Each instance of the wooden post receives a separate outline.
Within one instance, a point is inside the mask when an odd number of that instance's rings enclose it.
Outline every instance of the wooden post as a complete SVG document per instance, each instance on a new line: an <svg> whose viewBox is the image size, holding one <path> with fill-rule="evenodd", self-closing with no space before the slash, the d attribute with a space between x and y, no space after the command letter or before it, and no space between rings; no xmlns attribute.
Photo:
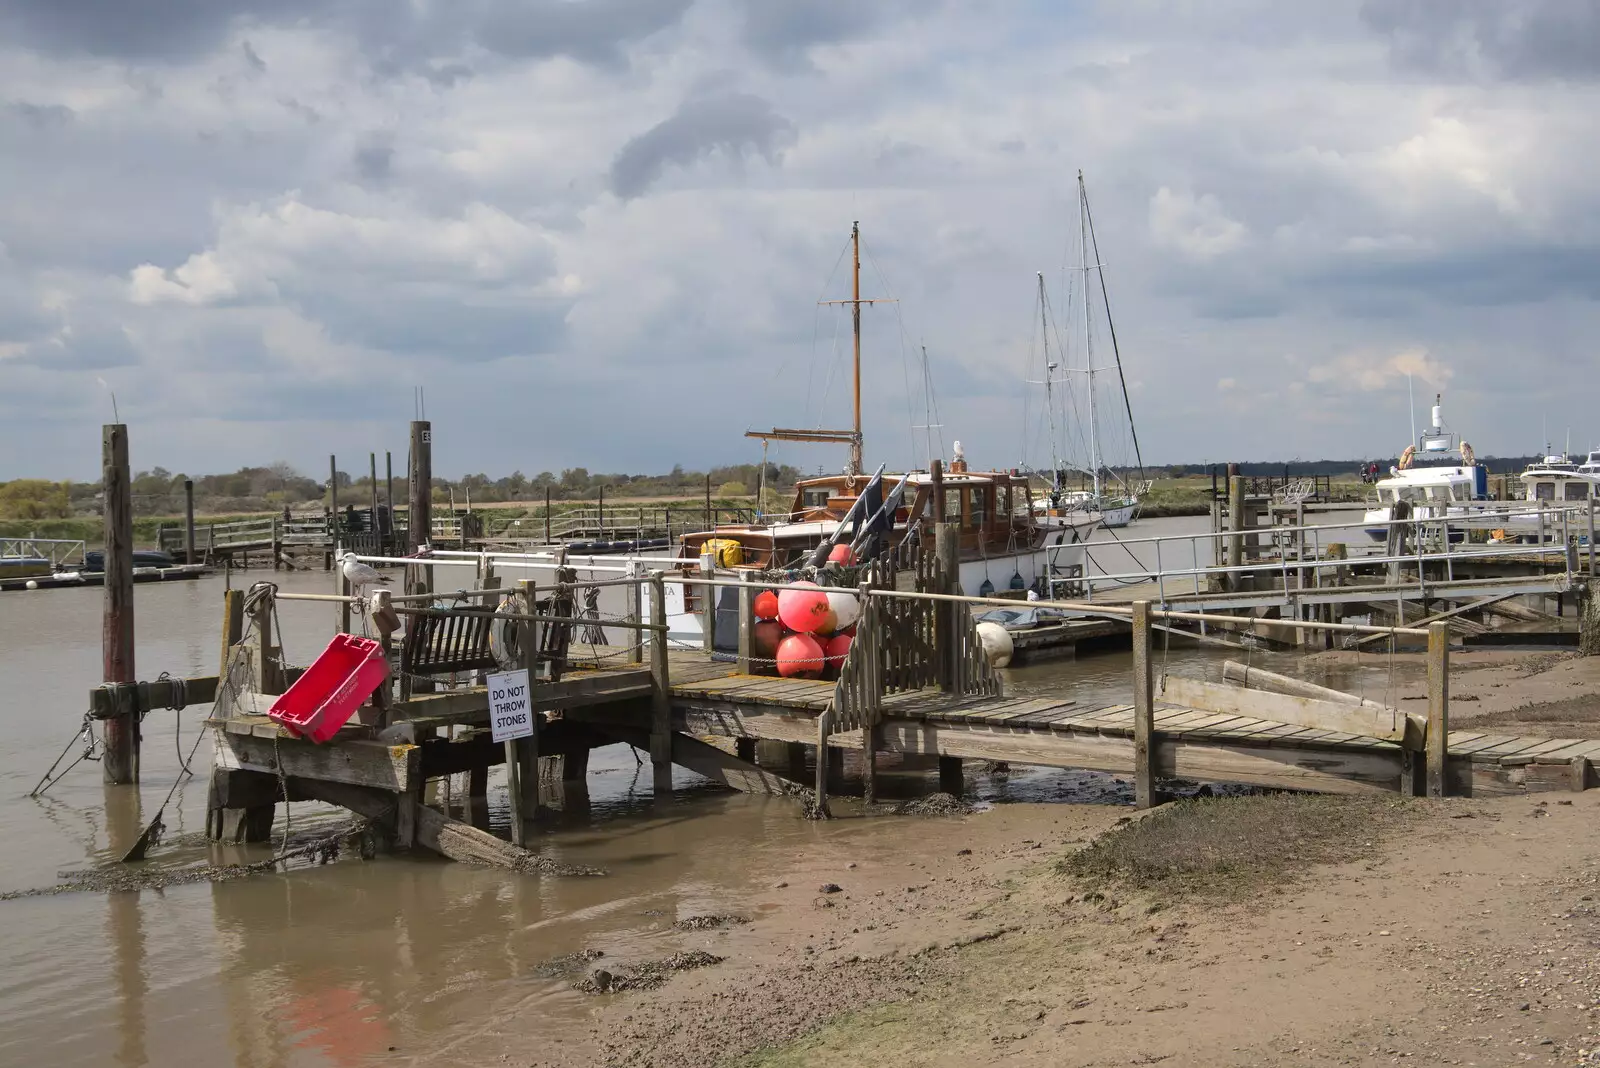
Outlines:
<svg viewBox="0 0 1600 1068"><path fill-rule="evenodd" d="M272 555L272 567L275 572L282 568L282 538L283 534L282 521L280 516L275 515L272 520L271 533L271 544L270 551Z"/></svg>
<svg viewBox="0 0 1600 1068"><path fill-rule="evenodd" d="M193 480L186 478L184 482L185 508L185 524L184 533L185 555L185 563L191 565L196 564L196 546L194 512L194 493Z"/></svg>
<svg viewBox="0 0 1600 1068"><path fill-rule="evenodd" d="M1149 808L1158 803L1155 785L1154 711L1150 604L1146 601L1135 601L1132 606L1134 693L1134 775L1137 808Z"/></svg>
<svg viewBox="0 0 1600 1068"><path fill-rule="evenodd" d="M551 518L552 497L550 488L547 486L545 490L545 542L547 546L553 544Z"/></svg>
<svg viewBox="0 0 1600 1068"><path fill-rule="evenodd" d="M705 529L709 531L713 529L715 525L712 507L711 477L708 472L705 478L705 502L706 520Z"/></svg>
<svg viewBox="0 0 1600 1068"><path fill-rule="evenodd" d="M1428 722L1425 745L1426 763L1427 795L1432 798L1444 797L1446 790L1446 779L1448 762L1449 626L1448 621L1437 621L1429 625L1427 662L1428 680Z"/></svg>
<svg viewBox="0 0 1600 1068"><path fill-rule="evenodd" d="M135 623L132 568L133 532L128 434L125 424L103 425L102 456L104 519L103 682L135 682ZM103 722L104 745L103 778L110 785L139 782L139 722L137 710L128 704Z"/></svg>
<svg viewBox="0 0 1600 1068"><path fill-rule="evenodd" d="M279 674L272 633L272 600L268 597L258 598L252 617L252 626L256 634L255 655L252 665L257 692L264 694L277 694L283 688L277 684Z"/></svg>
<svg viewBox="0 0 1600 1068"><path fill-rule="evenodd" d="M597 491L597 517L599 534L603 537L605 532L604 505L604 487L602 484Z"/></svg>
<svg viewBox="0 0 1600 1068"><path fill-rule="evenodd" d="M627 618L630 623L638 624L643 622L642 588L643 578L641 567L636 561L629 564L629 577L635 581L627 587L628 614ZM644 663L646 643L645 632L633 629L630 633L630 659L632 663L640 664Z"/></svg>
<svg viewBox="0 0 1600 1068"><path fill-rule="evenodd" d="M716 607L718 588L708 583L703 588L701 614L702 618L703 648L708 655L715 652ZM709 574L702 573L709 579L714 577L714 571Z"/></svg>
<svg viewBox="0 0 1600 1068"><path fill-rule="evenodd" d="M755 590L747 584L738 589L738 608L739 618L737 656L737 671L746 674L752 673L753 637L753 603ZM739 571L741 582L750 583L754 575L753 571Z"/></svg>
<svg viewBox="0 0 1600 1068"><path fill-rule="evenodd" d="M664 572L657 570L650 575L651 622L653 629L649 633L652 680L652 722L650 742L655 792L659 794L671 792L671 705L666 608L664 596Z"/></svg>
<svg viewBox="0 0 1600 1068"><path fill-rule="evenodd" d="M1229 473L1229 528L1234 534L1227 542L1227 565L1231 568L1242 567L1244 555L1245 502L1243 477L1235 473ZM1230 570L1225 577L1224 588L1231 591L1240 589L1242 585L1242 574Z"/></svg>
<svg viewBox="0 0 1600 1068"><path fill-rule="evenodd" d="M244 591L230 590L224 591L219 663L219 689L226 684L230 663L232 647L241 640L243 631L243 613Z"/></svg>
<svg viewBox="0 0 1600 1068"><path fill-rule="evenodd" d="M513 843L520 846L526 843L526 821L536 817L539 797L539 763L541 714L531 703L538 656L536 623L524 622L520 641L523 663L528 674L533 726L533 733L529 736L504 743L511 798L512 834ZM528 615L536 613L536 584L529 579L520 583Z"/></svg>
<svg viewBox="0 0 1600 1068"><path fill-rule="evenodd" d="M415 554L420 547L431 542L431 422L418 420L410 423L410 463L408 489L408 521L407 548L409 554ZM433 591L431 567L419 567L415 576L408 576L408 588L417 580L425 581L428 593Z"/></svg>
<svg viewBox="0 0 1600 1068"><path fill-rule="evenodd" d="M341 516L338 509L337 456L330 455L330 535L334 558L333 577L333 591L336 596L349 597L350 585L344 576L339 557L341 552L340 529ZM351 625L351 606L347 600L337 603L335 610L336 633L349 633Z"/></svg>
<svg viewBox="0 0 1600 1068"><path fill-rule="evenodd" d="M872 696L872 708L880 707L882 683L879 661L882 637L878 630L876 609L869 601L870 586L867 581L861 581L857 593L861 614L857 634L870 658L860 662L865 670L864 687ZM864 803L871 806L876 800L876 754L879 730L875 713L873 722L869 722L862 729L863 765L862 778Z"/></svg>
<svg viewBox="0 0 1600 1068"><path fill-rule="evenodd" d="M935 616L937 640L937 653L941 688L946 692L955 692L961 688L960 642L956 639L956 630L960 621L959 613L968 610L964 604L941 601L936 603ZM957 528L948 521L936 525L936 557L941 593L954 594L959 592L959 537Z"/></svg>
<svg viewBox="0 0 1600 1068"><path fill-rule="evenodd" d="M963 758L941 755L938 759L938 778L940 791L959 798L964 792Z"/></svg>
<svg viewBox="0 0 1600 1068"><path fill-rule="evenodd" d="M1588 501L1587 518L1587 549L1588 573L1591 580L1595 579L1597 575L1597 565L1595 551L1596 521L1596 504L1592 491Z"/></svg>
<svg viewBox="0 0 1600 1068"><path fill-rule="evenodd" d="M370 511L369 512L371 533L375 535L380 535L381 531L378 514L378 495L376 481L376 457L375 452L369 452ZM388 555L381 551L381 536L374 538L374 555Z"/></svg>

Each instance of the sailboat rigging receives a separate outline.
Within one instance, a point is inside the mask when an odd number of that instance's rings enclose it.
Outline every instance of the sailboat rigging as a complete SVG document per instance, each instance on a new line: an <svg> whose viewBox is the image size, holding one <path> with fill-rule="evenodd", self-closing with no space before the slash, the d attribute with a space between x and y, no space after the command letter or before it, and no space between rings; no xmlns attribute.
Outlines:
<svg viewBox="0 0 1600 1068"><path fill-rule="evenodd" d="M1034 506L1044 515L1063 518L1098 517L1105 527L1122 527L1134 520L1149 483L1143 479L1144 472L1104 276L1104 265L1100 258L1082 170L1078 172L1079 238L1083 332L1083 367L1074 367L1050 360L1048 306L1042 272L1039 276L1039 304L1045 368L1044 379L1051 454L1051 492ZM1106 465L1102 453L1095 377L1112 368L1095 366L1094 336L1090 304L1090 272L1098 277L1100 305L1104 311L1140 479L1133 487ZM1065 485L1066 468L1059 456L1059 427L1056 417L1054 388L1057 369L1086 376L1088 463L1070 466L1088 477L1089 489L1069 491Z"/></svg>
<svg viewBox="0 0 1600 1068"><path fill-rule="evenodd" d="M853 476L863 473L862 399L861 386L862 306L883 303L895 303L895 298L880 298L862 299L861 294L861 257L859 220L852 223L851 241L853 262L852 279L852 297L847 299L818 301L819 305L851 305L853 325L853 424L851 430L810 430L787 428L775 428L769 431L747 431L745 437L760 439L765 443L771 440L830 443L847 443L850 447L847 472Z"/></svg>

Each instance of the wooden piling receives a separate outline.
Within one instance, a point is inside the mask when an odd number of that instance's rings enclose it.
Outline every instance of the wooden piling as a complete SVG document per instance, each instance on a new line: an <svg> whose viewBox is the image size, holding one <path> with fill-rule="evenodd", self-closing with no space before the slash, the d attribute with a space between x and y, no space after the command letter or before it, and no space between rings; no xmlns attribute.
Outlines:
<svg viewBox="0 0 1600 1068"><path fill-rule="evenodd" d="M1242 567L1244 556L1244 531L1246 526L1244 484L1243 477L1234 472L1235 466L1230 464L1229 487L1229 530L1234 534L1227 541L1227 564L1229 568ZM1231 591L1240 589L1242 585L1242 574L1231 570L1225 577L1225 588Z"/></svg>
<svg viewBox="0 0 1600 1068"><path fill-rule="evenodd" d="M184 482L185 512L184 542L185 546L185 564L192 565L196 563L196 547L194 509L194 491L193 480L186 478Z"/></svg>
<svg viewBox="0 0 1600 1068"><path fill-rule="evenodd" d="M752 571L740 571L739 575L741 582L747 583L738 588L738 610L739 616L737 654L737 670L741 673L748 674L752 673L753 640L753 601L755 592L748 584L755 580L756 573Z"/></svg>
<svg viewBox="0 0 1600 1068"><path fill-rule="evenodd" d="M1135 601L1132 606L1134 695L1133 707L1134 769L1136 804L1138 808L1149 808L1158 803L1155 784L1154 701L1150 604L1146 601Z"/></svg>
<svg viewBox="0 0 1600 1068"><path fill-rule="evenodd" d="M431 542L431 422L419 420L410 423L410 458L408 488L408 517L407 546L408 554L414 555L420 547ZM418 567L415 575L408 574L407 581L408 590L418 580L426 582L428 592L432 592L432 568Z"/></svg>
<svg viewBox="0 0 1600 1068"><path fill-rule="evenodd" d="M964 784L963 761L961 757L942 756L938 757L938 778L940 791L959 798L964 792Z"/></svg>
<svg viewBox="0 0 1600 1068"><path fill-rule="evenodd" d="M650 748L653 767L653 785L656 793L671 793L671 706L666 607L664 593L664 572L657 570L650 575L650 612L652 629L649 633L652 686L652 717Z"/></svg>
<svg viewBox="0 0 1600 1068"><path fill-rule="evenodd" d="M219 664L219 687L226 681L229 671L232 647L242 639L243 631L243 609L244 595L243 591L229 589L224 592Z"/></svg>
<svg viewBox="0 0 1600 1068"><path fill-rule="evenodd" d="M538 709L531 709L533 728L532 735L504 742L511 806L512 843L522 847L526 840L526 821L536 818L539 798L539 764L541 715ZM537 628L533 621L524 622L519 644L531 691L537 669L538 653ZM530 580L523 580L520 584L527 614L536 615L536 583Z"/></svg>
<svg viewBox="0 0 1600 1068"><path fill-rule="evenodd" d="M1427 794L1431 799L1445 796L1448 759L1449 625L1445 620L1429 624L1428 631L1427 672L1428 676L1428 722L1425 742Z"/></svg>
<svg viewBox="0 0 1600 1068"><path fill-rule="evenodd" d="M957 637L957 628L961 622L959 613L970 611L965 604L945 601L936 602L935 617L938 665L941 687L946 693L959 691L961 683L961 644ZM937 570L940 578L940 593L959 594L959 531L953 523L945 522L936 525L935 537Z"/></svg>
<svg viewBox="0 0 1600 1068"><path fill-rule="evenodd" d="M103 425L102 456L104 523L103 682L135 682L135 623L132 568L133 524L127 427L123 424ZM104 757L102 763L104 781L112 785L139 782L139 723L137 710L125 706L103 722Z"/></svg>

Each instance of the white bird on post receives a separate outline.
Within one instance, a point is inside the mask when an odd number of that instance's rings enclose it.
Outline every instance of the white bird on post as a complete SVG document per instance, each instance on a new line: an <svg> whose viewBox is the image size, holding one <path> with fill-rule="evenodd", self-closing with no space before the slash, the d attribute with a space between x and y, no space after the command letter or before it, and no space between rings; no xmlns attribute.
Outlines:
<svg viewBox="0 0 1600 1068"><path fill-rule="evenodd" d="M358 561L353 551L346 551L341 558L341 573L354 589L375 585L387 585L392 581L389 576L381 574L369 565Z"/></svg>

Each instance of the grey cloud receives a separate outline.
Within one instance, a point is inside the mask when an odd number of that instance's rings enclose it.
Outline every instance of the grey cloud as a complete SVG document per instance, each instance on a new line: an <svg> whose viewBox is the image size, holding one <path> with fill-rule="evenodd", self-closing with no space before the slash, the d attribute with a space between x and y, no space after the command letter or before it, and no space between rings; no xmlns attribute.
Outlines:
<svg viewBox="0 0 1600 1068"><path fill-rule="evenodd" d="M382 184L390 178L394 151L394 139L392 134L380 133L369 138L357 148L353 160L357 172L363 181L370 184Z"/></svg>
<svg viewBox="0 0 1600 1068"><path fill-rule="evenodd" d="M257 52L249 41L244 41L241 46L243 55L247 64L257 72L264 73L267 69L267 65Z"/></svg>
<svg viewBox="0 0 1600 1068"><path fill-rule="evenodd" d="M793 127L789 120L775 112L768 101L747 93L722 93L687 99L672 116L629 141L617 155L610 169L610 186L617 196L628 200L642 195L661 175L669 165L689 165L720 150L738 159L751 150L774 162L779 151L792 140Z"/></svg>
<svg viewBox="0 0 1600 1068"><path fill-rule="evenodd" d="M0 37L56 53L102 55L134 60L186 59L213 50L226 37L236 19L270 14L274 20L290 21L322 5L312 0L165 0L4 0L0 4Z"/></svg>
<svg viewBox="0 0 1600 1068"><path fill-rule="evenodd" d="M59 54L89 54L136 61L186 61L214 50L240 25L290 25L303 22L319 29L350 32L381 73L419 72L431 80L459 77L459 52L470 46L511 59L549 58L563 54L597 64L617 61L624 47L676 24L694 0L479 0L421 5L397 4L382 0L103 0L0 0L0 38ZM265 64L249 43L243 44L244 62L261 71Z"/></svg>
<svg viewBox="0 0 1600 1068"><path fill-rule="evenodd" d="M32 128L39 130L65 126L75 118L75 112L69 107L59 104L41 105L20 101L5 106L8 110L22 119Z"/></svg>
<svg viewBox="0 0 1600 1068"><path fill-rule="evenodd" d="M1364 23L1389 38L1395 60L1404 65L1458 75L1482 73L1517 79L1563 78L1588 80L1600 76L1600 6L1586 0L1368 0L1361 12Z"/></svg>
<svg viewBox="0 0 1600 1068"><path fill-rule="evenodd" d="M743 40L752 50L770 59L788 62L798 61L813 46L838 42L859 35L911 9L912 5L902 0L880 0L876 3L857 0L737 0L743 13Z"/></svg>

